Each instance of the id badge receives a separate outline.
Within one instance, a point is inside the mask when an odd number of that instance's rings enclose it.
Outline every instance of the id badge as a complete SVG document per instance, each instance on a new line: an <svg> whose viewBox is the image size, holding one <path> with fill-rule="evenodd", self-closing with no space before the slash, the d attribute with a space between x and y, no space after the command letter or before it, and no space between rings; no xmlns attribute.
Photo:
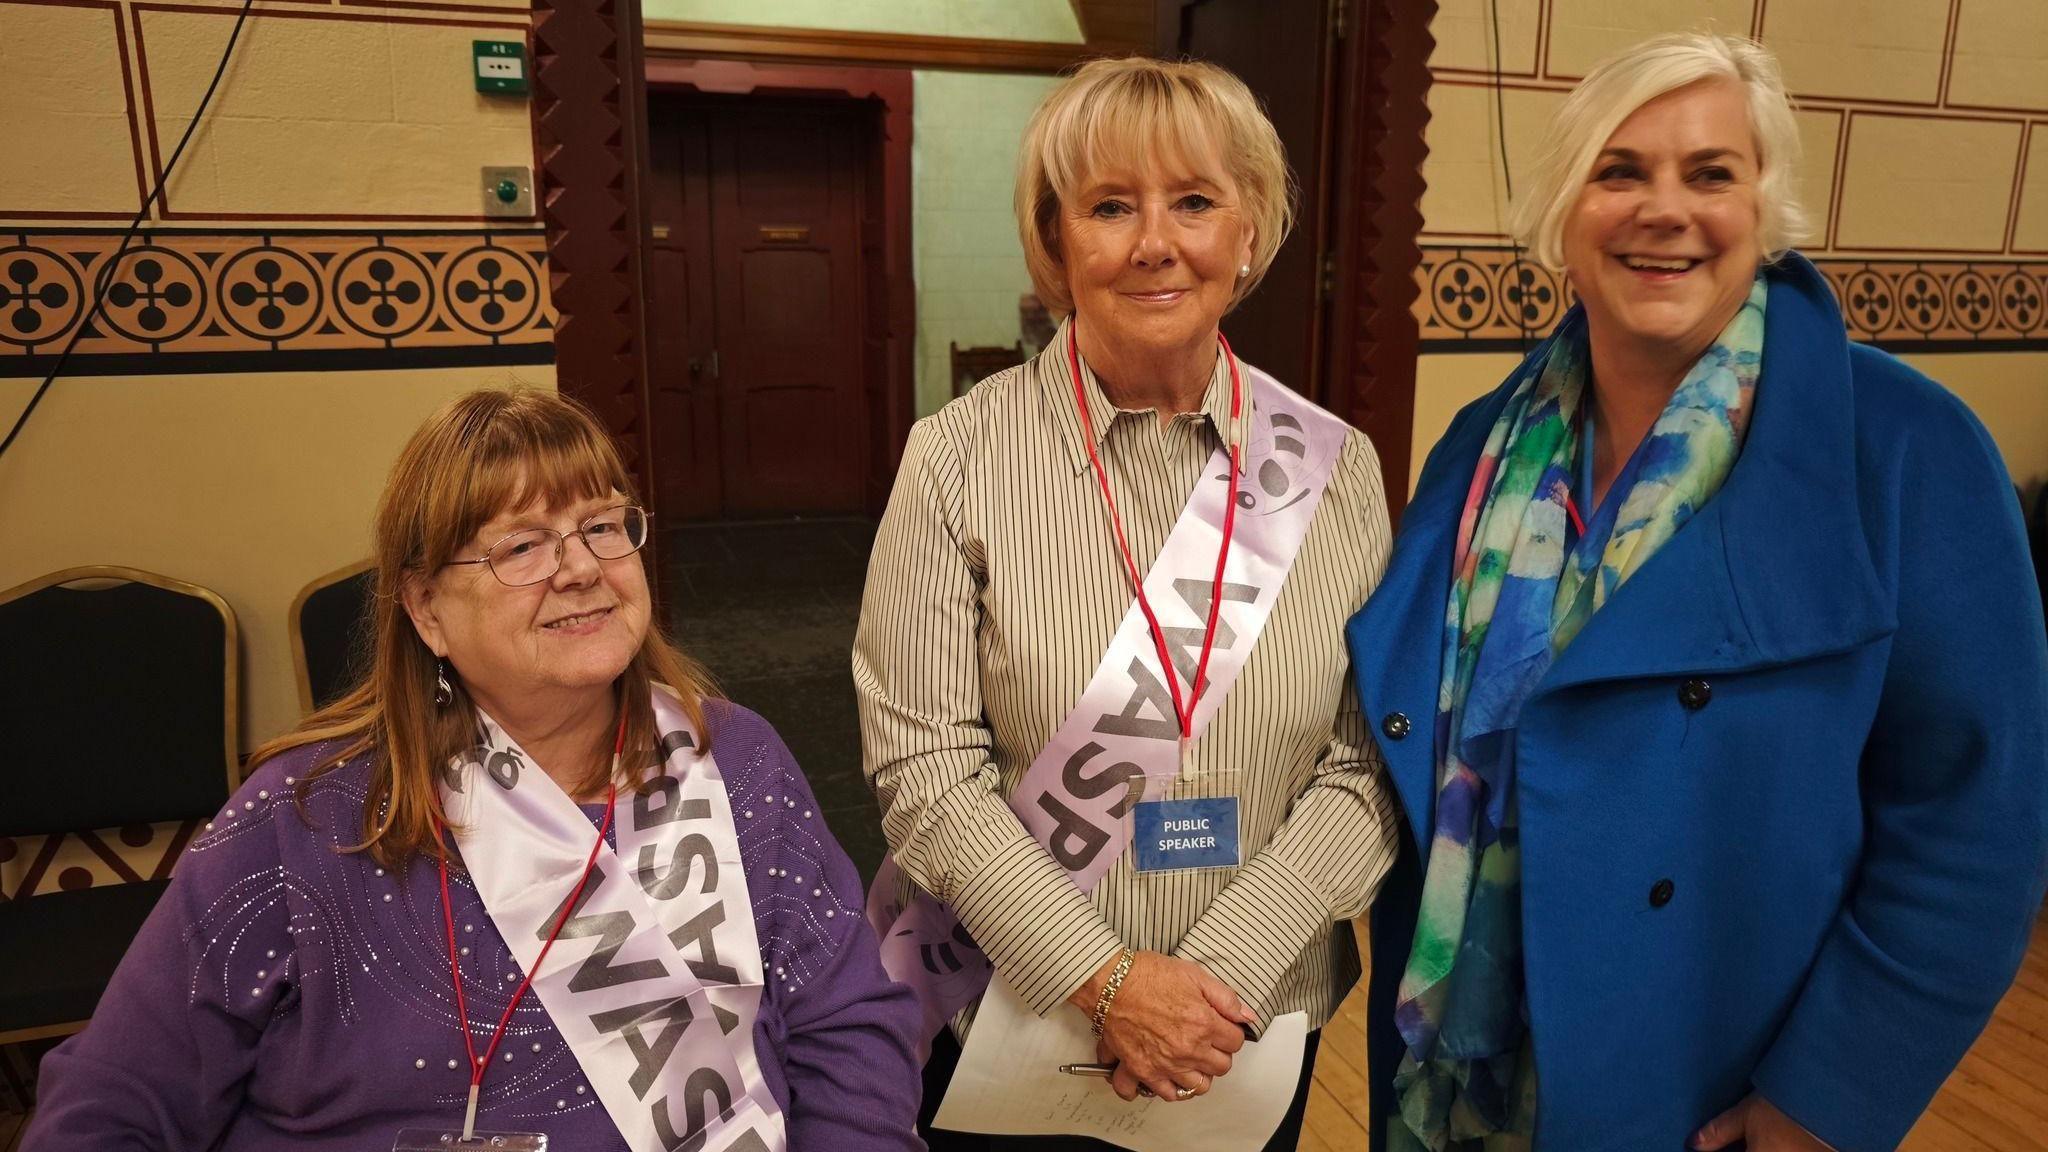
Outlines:
<svg viewBox="0 0 2048 1152"><path fill-rule="evenodd" d="M466 1141L458 1130L419 1128L408 1128L398 1133L392 1152L452 1152L459 1149L468 1152L548 1152L548 1136L542 1133L477 1131Z"/></svg>
<svg viewBox="0 0 2048 1152"><path fill-rule="evenodd" d="M1241 865L1238 796L1230 795L1141 802L1133 810L1133 838L1136 872L1151 873L1232 867Z"/></svg>

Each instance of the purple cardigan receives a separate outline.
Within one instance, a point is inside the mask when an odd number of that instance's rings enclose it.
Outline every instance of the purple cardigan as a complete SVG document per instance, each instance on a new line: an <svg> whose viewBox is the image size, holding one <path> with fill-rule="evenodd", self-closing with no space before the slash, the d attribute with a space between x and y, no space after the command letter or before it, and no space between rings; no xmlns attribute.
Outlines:
<svg viewBox="0 0 2048 1152"><path fill-rule="evenodd" d="M174 880L126 955L88 1028L49 1053L42 1065L39 1108L24 1138L23 1151L114 1149L387 1149L402 1127L459 1127L467 1094L466 1056L453 1001L437 870L429 858L388 874L365 855L335 851L360 839L369 766L360 758L307 784L304 775L323 749L301 748L261 766L181 858ZM740 706L710 701L708 721L732 806L768 980L752 1040L797 1152L894 1152L924 1148L913 1129L921 1087L912 1045L920 1014L911 992L883 973L855 868L827 830L807 782L773 728ZM547 1132L552 1146L579 1152L627 1147L535 995L523 998L482 1086L478 1129ZM449 875L471 1026L481 1052L519 981L518 968L464 873ZM310 825L293 811L293 793L303 792Z"/></svg>

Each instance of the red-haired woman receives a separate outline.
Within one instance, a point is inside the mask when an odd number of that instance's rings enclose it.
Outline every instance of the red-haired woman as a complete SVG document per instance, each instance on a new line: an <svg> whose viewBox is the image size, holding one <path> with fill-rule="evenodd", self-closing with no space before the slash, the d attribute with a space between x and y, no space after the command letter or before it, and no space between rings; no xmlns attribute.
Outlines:
<svg viewBox="0 0 2048 1152"><path fill-rule="evenodd" d="M773 730L753 713L707 696L705 676L654 627L641 549L649 529L616 451L587 411L553 393L481 391L453 401L419 429L396 464L376 515L377 590L370 669L357 690L256 754L250 778L192 845L85 1031L48 1056L26 1149L439 1147L444 1133L508 1133L507 1147L779 1149L917 1150L916 1002L883 973L854 869L825 826L806 780Z"/></svg>

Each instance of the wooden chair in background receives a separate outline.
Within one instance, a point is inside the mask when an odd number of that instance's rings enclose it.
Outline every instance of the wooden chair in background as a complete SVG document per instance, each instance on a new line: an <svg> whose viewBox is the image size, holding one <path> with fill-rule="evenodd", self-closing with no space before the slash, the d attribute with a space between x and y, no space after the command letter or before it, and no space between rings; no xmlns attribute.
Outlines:
<svg viewBox="0 0 2048 1152"><path fill-rule="evenodd" d="M950 343L952 395L958 397L983 379L1024 362L1027 358L1021 340L1013 346L983 346L963 348L956 343Z"/></svg>

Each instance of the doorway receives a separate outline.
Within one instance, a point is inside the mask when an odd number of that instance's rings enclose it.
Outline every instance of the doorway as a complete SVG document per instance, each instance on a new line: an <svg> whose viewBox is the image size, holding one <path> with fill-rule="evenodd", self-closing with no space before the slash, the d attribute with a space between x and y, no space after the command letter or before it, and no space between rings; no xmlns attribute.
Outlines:
<svg viewBox="0 0 2048 1152"><path fill-rule="evenodd" d="M876 365L864 337L871 327L864 223L879 214L870 186L880 133L879 111L870 101L654 92L649 94L648 315L651 417L663 434L655 438L654 472L659 504L672 519L741 519L863 512L872 443L869 375Z"/></svg>
<svg viewBox="0 0 2048 1152"><path fill-rule="evenodd" d="M1168 0L1160 5L1159 47L1164 56L1206 59L1231 70L1257 94L1278 134L1299 184L1297 223L1257 291L1225 319L1222 326L1236 352L1298 392L1320 403L1329 404L1318 355L1325 318L1324 266L1329 255L1325 213L1334 86L1330 81L1335 33L1332 4L1270 4L1255 0Z"/></svg>

